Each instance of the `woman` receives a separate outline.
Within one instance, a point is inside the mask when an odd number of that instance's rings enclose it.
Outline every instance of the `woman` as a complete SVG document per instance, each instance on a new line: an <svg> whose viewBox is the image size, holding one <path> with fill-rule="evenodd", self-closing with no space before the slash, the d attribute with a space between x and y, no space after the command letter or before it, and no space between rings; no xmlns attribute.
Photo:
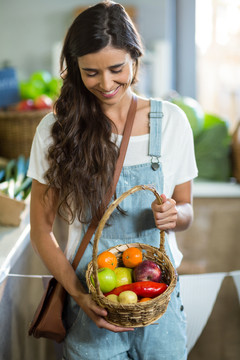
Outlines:
<svg viewBox="0 0 240 360"><path fill-rule="evenodd" d="M92 216L99 216L98 207L111 183L128 110L133 96L132 87L135 81L142 50L140 38L130 19L121 5L108 1L89 8L78 16L69 29L62 49L61 66L65 66L63 73L64 80L60 96L55 105L54 114L48 114L39 125L33 143L28 175L33 178L31 201L31 239L34 247L51 273L65 288L69 294L64 318L67 330L67 335L64 344L64 359L72 360L83 359L138 359L158 359L177 360L186 359L186 324L179 293L179 282L173 293L167 311L155 325L136 329L119 327L108 323L104 318L108 312L98 306L87 292L85 277L86 268L92 257L92 243L89 244L75 274L68 259L79 245ZM110 225L104 228L99 246L99 252L120 243L141 242L159 246L159 229L169 231L166 250L175 266L179 265L181 258L174 236L175 231L184 230L190 225L193 216L192 207L191 181L197 174L194 156L192 133L188 121L182 111L173 104L138 97L137 108L130 140L123 168L116 190L116 196L138 184L154 184L160 193L164 193L162 205L158 205L151 192L139 192L126 199L110 220ZM69 220L70 226L69 240L71 253L66 258L52 232L53 222L57 212ZM149 128L149 116L154 126Z"/></svg>

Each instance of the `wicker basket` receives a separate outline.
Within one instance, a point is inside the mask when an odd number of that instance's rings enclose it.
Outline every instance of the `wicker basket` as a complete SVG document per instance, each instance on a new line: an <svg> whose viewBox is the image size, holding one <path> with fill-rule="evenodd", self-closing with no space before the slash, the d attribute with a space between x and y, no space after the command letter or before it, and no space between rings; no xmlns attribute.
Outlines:
<svg viewBox="0 0 240 360"><path fill-rule="evenodd" d="M0 111L0 156L4 157L9 159L16 158L20 155L24 155L25 157L29 157L31 148L32 141L34 136L35 132L37 126L41 120L49 111L49 110L36 110L23 112L13 111Z"/></svg>
<svg viewBox="0 0 240 360"><path fill-rule="evenodd" d="M103 216L100 222L95 235L93 247L93 259L88 265L86 276L87 285L96 303L107 310L108 314L106 320L110 323L124 327L143 327L152 324L164 314L167 308L170 298L170 296L176 285L177 275L175 270L165 251L165 231L160 231L160 249L149 245L137 243L118 245L107 250L115 254L118 260L118 266L122 266L121 260L123 251L130 247L139 247L142 251L144 260L152 260L160 266L163 276L163 281L167 283L168 287L165 292L149 301L137 303L138 304L122 304L113 302L107 299L100 290L97 274L97 264L98 244L101 234L106 223L114 209L120 204L120 202L128 196L138 191L147 190L152 191L161 204L161 198L155 189L149 186L144 185L140 185L134 187L123 194L110 205ZM93 277L95 285L96 283L96 288L92 285L91 278L91 274Z"/></svg>

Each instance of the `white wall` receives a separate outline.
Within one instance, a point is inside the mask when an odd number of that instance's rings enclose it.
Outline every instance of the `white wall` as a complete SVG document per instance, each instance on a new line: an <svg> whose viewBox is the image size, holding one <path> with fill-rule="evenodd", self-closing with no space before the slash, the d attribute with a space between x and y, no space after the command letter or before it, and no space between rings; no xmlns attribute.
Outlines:
<svg viewBox="0 0 240 360"><path fill-rule="evenodd" d="M73 19L73 10L78 7L95 4L98 1L90 0L0 0L0 68L4 60L8 60L12 66L16 68L20 80L27 78L32 72L44 69L52 72L52 51L54 44L62 40L67 30ZM171 57L171 62L168 67L170 72L170 83L169 87L176 89L181 89L181 80L185 83L188 81L188 62L196 61L188 54L182 54L185 60L181 59L181 63L185 63L186 74L182 72L182 67L176 67L176 55L179 56L175 51L176 29L176 4L181 0L123 0L119 2L124 5L135 6L138 14L137 21L137 27L141 34L144 44L147 49L152 49L154 44L158 41L169 41ZM192 88L193 79L191 75L187 86L184 90L190 97L193 93ZM184 2L189 4L196 2L193 0L185 0ZM177 77L176 70L181 72L181 78Z"/></svg>
<svg viewBox="0 0 240 360"><path fill-rule="evenodd" d="M76 7L93 4L97 1L89 0L14 0L0 0L0 63L5 60L9 60L11 64L24 74L28 74L36 70L43 68L50 70L51 54L53 44L63 39L65 33L73 18L73 12ZM150 44L153 40L163 37L163 22L160 20L163 13L165 0L156 1L133 0L131 2L127 1L121 1L123 5L127 4L136 6L138 11L138 27L143 37L145 43Z"/></svg>

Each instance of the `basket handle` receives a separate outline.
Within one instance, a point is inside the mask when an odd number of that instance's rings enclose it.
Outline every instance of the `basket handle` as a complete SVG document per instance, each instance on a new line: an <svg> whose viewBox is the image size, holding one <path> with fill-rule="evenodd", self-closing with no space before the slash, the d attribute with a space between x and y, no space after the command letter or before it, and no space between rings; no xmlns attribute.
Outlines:
<svg viewBox="0 0 240 360"><path fill-rule="evenodd" d="M98 296L102 295L101 294L100 287L97 275L97 261L98 247L98 243L102 233L104 227L107 221L112 213L117 207L120 203L123 200L130 195L138 191L143 190L150 190L155 196L159 203L160 204L164 203L163 202L161 197L157 191L153 186L145 185L138 185L125 192L109 205L109 206L105 212L99 223L94 239L93 250L93 259L92 263L93 267L93 276L95 284L96 291ZM160 246L159 248L162 253L166 254L165 249L165 231L161 230L163 231L160 231Z"/></svg>

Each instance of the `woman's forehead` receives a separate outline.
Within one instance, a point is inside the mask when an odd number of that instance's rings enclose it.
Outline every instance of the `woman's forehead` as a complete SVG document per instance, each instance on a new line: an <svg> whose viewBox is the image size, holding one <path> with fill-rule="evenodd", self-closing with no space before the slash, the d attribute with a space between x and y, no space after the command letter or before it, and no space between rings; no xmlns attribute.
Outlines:
<svg viewBox="0 0 240 360"><path fill-rule="evenodd" d="M89 67L98 68L99 66L108 67L114 66L118 64L123 64L130 60L131 58L130 54L124 50L122 49L115 48L111 46L108 46L95 53L90 53L86 55L82 56L78 58L78 62L80 67Z"/></svg>

